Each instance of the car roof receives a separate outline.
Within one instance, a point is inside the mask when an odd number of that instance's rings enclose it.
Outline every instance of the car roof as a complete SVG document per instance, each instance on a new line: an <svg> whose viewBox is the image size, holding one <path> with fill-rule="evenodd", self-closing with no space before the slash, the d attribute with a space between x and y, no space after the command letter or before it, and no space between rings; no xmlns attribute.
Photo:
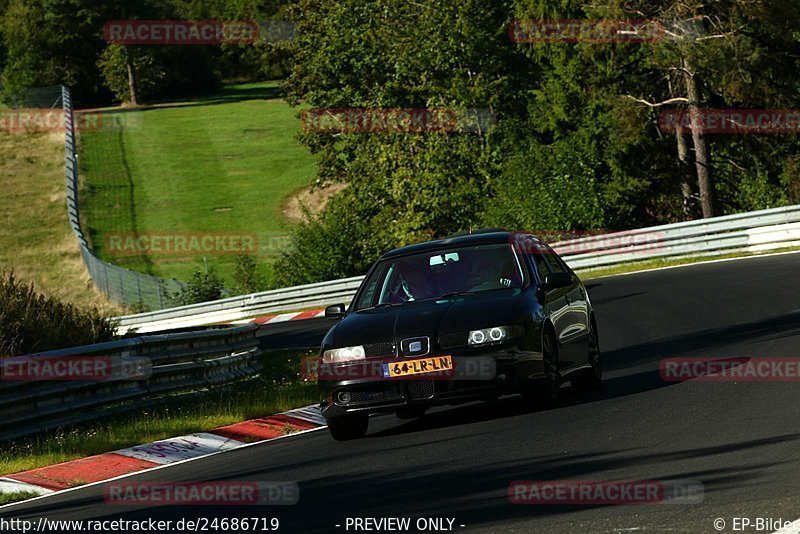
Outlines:
<svg viewBox="0 0 800 534"><path fill-rule="evenodd" d="M531 235L520 232L504 231L496 231L493 229L488 231L477 230L472 233L464 235L456 235L437 240L420 243L399 248L386 253L379 259L382 260L407 255L463 246L470 246L490 244L513 243L516 235Z"/></svg>

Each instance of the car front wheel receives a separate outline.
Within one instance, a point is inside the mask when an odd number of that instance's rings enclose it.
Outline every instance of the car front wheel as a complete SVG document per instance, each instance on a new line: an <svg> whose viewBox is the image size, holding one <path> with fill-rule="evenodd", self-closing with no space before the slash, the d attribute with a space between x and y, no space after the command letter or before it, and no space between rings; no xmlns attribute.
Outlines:
<svg viewBox="0 0 800 534"><path fill-rule="evenodd" d="M558 368L558 345L552 332L547 332L543 337L542 344L544 380L532 384L523 392L523 396L534 404L544 408L555 406L559 400L559 389L561 385L561 377Z"/></svg>
<svg viewBox="0 0 800 534"><path fill-rule="evenodd" d="M367 414L359 414L357 415L347 415L341 416L328 420L327 423L331 436L338 441L344 441L358 439L365 436L368 429L369 419Z"/></svg>

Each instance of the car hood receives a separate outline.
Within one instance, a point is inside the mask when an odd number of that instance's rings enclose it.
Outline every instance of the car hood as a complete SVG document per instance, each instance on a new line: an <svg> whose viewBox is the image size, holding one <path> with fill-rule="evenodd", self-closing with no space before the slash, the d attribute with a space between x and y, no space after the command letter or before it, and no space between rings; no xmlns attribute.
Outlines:
<svg viewBox="0 0 800 534"><path fill-rule="evenodd" d="M465 295L446 299L411 302L398 305L350 313L335 327L329 340L333 346L339 347L389 342L398 343L402 340L413 337L428 336L432 341L444 334L468 331L474 329L513 324L518 323L524 313L524 293L522 289L508 289Z"/></svg>

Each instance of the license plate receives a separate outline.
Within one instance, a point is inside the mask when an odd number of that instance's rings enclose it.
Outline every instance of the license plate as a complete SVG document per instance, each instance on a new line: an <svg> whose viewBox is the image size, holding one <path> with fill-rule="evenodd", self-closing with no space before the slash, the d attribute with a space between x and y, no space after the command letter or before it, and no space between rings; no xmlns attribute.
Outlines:
<svg viewBox="0 0 800 534"><path fill-rule="evenodd" d="M453 365L452 356L441 356L410 360L401 361L384 364L384 378L390 378L423 374L448 372L453 370Z"/></svg>

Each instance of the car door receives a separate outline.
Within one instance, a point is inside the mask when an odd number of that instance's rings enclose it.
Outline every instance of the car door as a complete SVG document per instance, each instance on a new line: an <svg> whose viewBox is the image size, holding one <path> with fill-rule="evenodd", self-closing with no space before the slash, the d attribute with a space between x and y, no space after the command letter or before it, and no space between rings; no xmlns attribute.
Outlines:
<svg viewBox="0 0 800 534"><path fill-rule="evenodd" d="M572 281L570 286L556 290L558 298L564 301L563 317L559 319L562 324L560 331L559 344L561 348L561 354L562 366L566 369L585 363L588 357L588 305L584 289L578 278L555 253L549 246L543 245L541 252L551 272L565 272L571 275Z"/></svg>
<svg viewBox="0 0 800 534"><path fill-rule="evenodd" d="M552 322L559 347L559 369L565 369L574 365L574 347L570 347L566 342L570 333L572 319L569 315L568 293L570 288L556 288L543 293L543 306L546 314ZM541 243L537 243L527 248L529 257L539 277L539 281L543 282L546 276L554 271L545 258Z"/></svg>

